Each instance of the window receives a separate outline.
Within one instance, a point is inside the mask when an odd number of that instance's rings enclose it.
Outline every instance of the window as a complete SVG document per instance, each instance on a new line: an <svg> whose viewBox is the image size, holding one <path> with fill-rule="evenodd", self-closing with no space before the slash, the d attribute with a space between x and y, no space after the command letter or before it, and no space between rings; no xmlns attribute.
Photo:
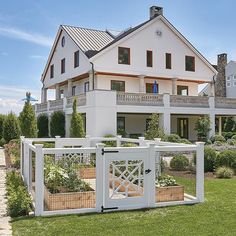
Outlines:
<svg viewBox="0 0 236 236"><path fill-rule="evenodd" d="M227 81L231 81L231 76L227 76Z"/></svg>
<svg viewBox="0 0 236 236"><path fill-rule="evenodd" d="M74 54L74 68L79 67L79 51L76 51Z"/></svg>
<svg viewBox="0 0 236 236"><path fill-rule="evenodd" d="M125 117L117 117L117 131L125 131Z"/></svg>
<svg viewBox="0 0 236 236"><path fill-rule="evenodd" d="M181 95L186 96L188 95L188 86L177 85L177 95Z"/></svg>
<svg viewBox="0 0 236 236"><path fill-rule="evenodd" d="M177 118L177 131L178 135L182 138L188 139L188 127L189 125L188 118Z"/></svg>
<svg viewBox="0 0 236 236"><path fill-rule="evenodd" d="M190 71L194 72L195 70L195 57L189 56L185 56L185 69L186 71Z"/></svg>
<svg viewBox="0 0 236 236"><path fill-rule="evenodd" d="M166 53L166 69L171 69L172 65L171 64L171 54L170 53Z"/></svg>
<svg viewBox="0 0 236 236"><path fill-rule="evenodd" d="M118 47L118 63L121 64L125 64L130 65L130 48Z"/></svg>
<svg viewBox="0 0 236 236"><path fill-rule="evenodd" d="M84 85L84 93L88 92L89 90L89 82L85 82Z"/></svg>
<svg viewBox="0 0 236 236"><path fill-rule="evenodd" d="M51 65L50 68L50 78L53 78L54 76L54 65Z"/></svg>
<svg viewBox="0 0 236 236"><path fill-rule="evenodd" d="M61 60L61 74L65 73L65 58Z"/></svg>
<svg viewBox="0 0 236 236"><path fill-rule="evenodd" d="M75 96L76 90L76 86L73 86L72 89L72 96Z"/></svg>
<svg viewBox="0 0 236 236"><path fill-rule="evenodd" d="M146 93L153 93L154 91L154 83L146 83ZM157 93L159 93L159 86L160 85L156 84L157 88Z"/></svg>
<svg viewBox="0 0 236 236"><path fill-rule="evenodd" d="M65 37L63 36L61 40L61 46L64 47L65 45Z"/></svg>
<svg viewBox="0 0 236 236"><path fill-rule="evenodd" d="M61 99L64 98L64 90L60 90L60 97Z"/></svg>
<svg viewBox="0 0 236 236"><path fill-rule="evenodd" d="M236 81L234 81L233 84L234 87L236 87Z"/></svg>
<svg viewBox="0 0 236 236"><path fill-rule="evenodd" d="M146 63L147 67L152 67L153 65L153 52L151 51L147 51L146 56Z"/></svg>
<svg viewBox="0 0 236 236"><path fill-rule="evenodd" d="M146 118L146 132L148 130L151 120L149 117L147 120Z"/></svg>
<svg viewBox="0 0 236 236"><path fill-rule="evenodd" d="M125 81L118 81L112 80L111 83L111 90L120 91L125 92Z"/></svg>
<svg viewBox="0 0 236 236"><path fill-rule="evenodd" d="M236 75L235 76L234 74L233 79L236 80Z"/></svg>
<svg viewBox="0 0 236 236"><path fill-rule="evenodd" d="M226 85L227 87L231 87L231 82L227 82Z"/></svg>

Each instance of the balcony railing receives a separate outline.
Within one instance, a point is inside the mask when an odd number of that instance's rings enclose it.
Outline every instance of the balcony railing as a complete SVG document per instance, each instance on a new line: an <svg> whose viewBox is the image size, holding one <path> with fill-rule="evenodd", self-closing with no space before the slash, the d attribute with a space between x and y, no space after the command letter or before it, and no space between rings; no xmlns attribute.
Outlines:
<svg viewBox="0 0 236 236"><path fill-rule="evenodd" d="M117 105L142 105L151 106L155 105L158 106L164 106L163 99L163 95L161 94L156 95L152 94L145 94L129 93L117 92Z"/></svg>
<svg viewBox="0 0 236 236"><path fill-rule="evenodd" d="M63 99L58 99L60 100L56 100L50 101L50 103L49 110L51 111L54 110L52 111L61 110L63 109Z"/></svg>
<svg viewBox="0 0 236 236"><path fill-rule="evenodd" d="M216 97L215 100L215 108L219 108L232 109L236 109L236 99L230 98Z"/></svg>
<svg viewBox="0 0 236 236"><path fill-rule="evenodd" d="M37 104L35 105L36 109L36 111L44 112L47 111L47 104L48 106L47 102L45 103Z"/></svg>
<svg viewBox="0 0 236 236"><path fill-rule="evenodd" d="M209 97L199 96L188 96L174 95L170 95L170 106L173 107L209 107Z"/></svg>
<svg viewBox="0 0 236 236"><path fill-rule="evenodd" d="M77 99L77 104L78 106L82 106L86 105L86 94L82 94L80 95L67 98L67 101L66 108L72 108L74 99Z"/></svg>

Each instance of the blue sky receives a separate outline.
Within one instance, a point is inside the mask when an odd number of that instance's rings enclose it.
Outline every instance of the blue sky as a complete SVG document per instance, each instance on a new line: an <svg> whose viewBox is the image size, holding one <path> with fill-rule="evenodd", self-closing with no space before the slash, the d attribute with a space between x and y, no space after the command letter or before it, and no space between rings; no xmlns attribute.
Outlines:
<svg viewBox="0 0 236 236"><path fill-rule="evenodd" d="M122 30L135 25L148 19L149 15L149 7L153 5L158 5L164 7L164 14L171 23L212 63L216 63L216 55L223 52L227 53L230 60L236 60L236 29L235 12L236 4L236 0L197 0L125 0L71 0L67 1L57 0L10 0L1 2L0 15L0 113L6 113L13 109L16 113L21 109L22 103L19 99L23 98L26 91L31 91L34 97L40 98L40 87L41 89L40 76L44 67L52 44L57 31L60 24L66 24L91 28L117 30Z"/></svg>

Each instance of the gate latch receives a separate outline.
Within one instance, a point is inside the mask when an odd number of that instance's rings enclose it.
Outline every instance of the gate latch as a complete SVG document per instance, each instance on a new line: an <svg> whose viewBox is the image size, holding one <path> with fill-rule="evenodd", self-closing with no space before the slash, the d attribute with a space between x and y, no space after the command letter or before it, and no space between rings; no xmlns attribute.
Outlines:
<svg viewBox="0 0 236 236"><path fill-rule="evenodd" d="M149 169L145 170L145 174L149 174L151 171L152 170Z"/></svg>

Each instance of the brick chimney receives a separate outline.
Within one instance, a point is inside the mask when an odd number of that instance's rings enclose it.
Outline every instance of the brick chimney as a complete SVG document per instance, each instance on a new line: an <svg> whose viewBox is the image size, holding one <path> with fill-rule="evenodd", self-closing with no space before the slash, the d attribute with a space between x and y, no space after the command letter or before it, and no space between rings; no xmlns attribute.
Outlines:
<svg viewBox="0 0 236 236"><path fill-rule="evenodd" d="M227 54L225 53L221 54L219 54L217 60L217 69L218 73L215 84L215 96L218 97L226 97L226 81L225 68L227 64Z"/></svg>
<svg viewBox="0 0 236 236"><path fill-rule="evenodd" d="M152 19L160 15L163 15L163 8L161 7L156 6L152 6L151 8L150 6L150 19Z"/></svg>

